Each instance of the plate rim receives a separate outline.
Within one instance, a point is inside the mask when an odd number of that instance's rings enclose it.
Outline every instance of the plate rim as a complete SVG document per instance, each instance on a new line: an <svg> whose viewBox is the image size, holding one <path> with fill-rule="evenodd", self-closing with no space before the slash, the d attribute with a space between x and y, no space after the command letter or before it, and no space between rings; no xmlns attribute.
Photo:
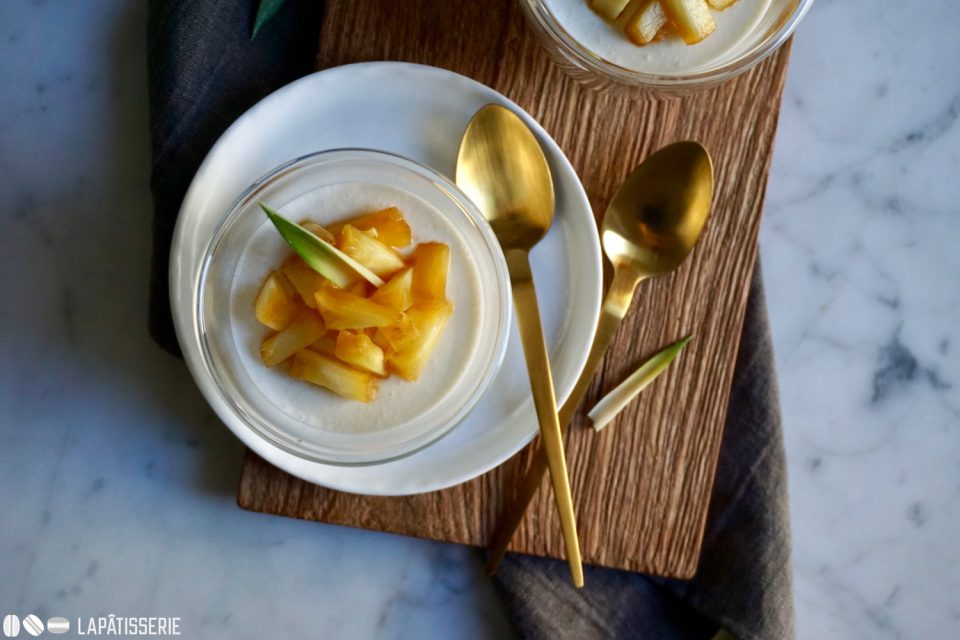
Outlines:
<svg viewBox="0 0 960 640"><path fill-rule="evenodd" d="M193 281L197 276L191 266L182 264L181 258L187 238L189 207L194 209L193 218L199 215L193 206L200 184L210 171L215 157L232 136L269 103L314 82L321 76L334 76L356 70L404 70L432 77L431 81L440 83L454 81L485 94L511 109L532 129L540 142L549 149L551 156L574 178L572 191L577 200L571 208L588 211L595 224L590 203L579 177L563 150L533 117L517 104L493 88L466 76L443 68L409 62L373 61L341 65L313 72L281 87L260 99L230 124L208 151L193 177L181 203L172 239L169 263L169 295L176 336L192 378L213 411L229 430L248 448L274 466L303 480L335 490L374 496L392 496L411 495L449 488L483 475L512 457L535 437L536 429L522 439L516 449L470 466L470 470L439 480L432 476L404 484L377 482L375 486L358 487L356 482L340 483L329 478L319 478L316 471L342 467L302 459L279 449L261 437L239 420L211 386L212 382L203 377L199 357L196 320L183 314L191 308L197 287L182 292L182 285ZM587 240L591 255L582 256L580 263L593 268L583 276L588 280L593 279L596 286L588 287L589 299L578 299L579 304L595 311L588 320L589 334L595 333L601 304L603 273L599 234L594 232ZM573 369L579 373L585 364L590 346L588 342L579 347ZM575 377L557 389L559 405L568 397L576 381ZM414 455L423 455L430 451L428 447ZM367 467L373 469L386 466L382 464Z"/></svg>

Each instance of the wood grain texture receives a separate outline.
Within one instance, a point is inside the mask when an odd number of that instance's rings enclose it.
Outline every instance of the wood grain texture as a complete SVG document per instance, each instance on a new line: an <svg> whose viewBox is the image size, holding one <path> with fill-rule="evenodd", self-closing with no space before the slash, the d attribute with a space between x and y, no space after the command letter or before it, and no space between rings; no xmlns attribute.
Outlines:
<svg viewBox="0 0 960 640"><path fill-rule="evenodd" d="M614 191L636 163L661 146L680 139L700 140L713 154L716 173L715 205L705 235L687 263L674 275L642 284L626 321L588 395L585 407L628 375L640 362L665 344L690 333L695 337L676 363L600 434L594 434L581 414L568 433L566 445L585 562L672 577L691 577L696 571L751 274L789 47L735 80L705 92L680 99L639 101L582 87L553 64L534 39L512 0L477 2L328 0L317 63L320 68L354 62L385 59L418 62L448 68L488 84L523 106L554 137L581 176L595 213L601 215ZM487 545L501 505L530 456L526 450L493 472L449 490L402 498L361 497L316 487L277 470L248 451L244 464L237 502L245 509L473 545ZM564 543L546 479L511 547L525 553L562 558Z"/></svg>

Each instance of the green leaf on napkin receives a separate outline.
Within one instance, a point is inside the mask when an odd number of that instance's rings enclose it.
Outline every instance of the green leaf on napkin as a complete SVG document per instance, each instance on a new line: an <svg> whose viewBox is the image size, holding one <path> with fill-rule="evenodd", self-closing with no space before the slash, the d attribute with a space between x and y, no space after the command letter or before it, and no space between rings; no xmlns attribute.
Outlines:
<svg viewBox="0 0 960 640"><path fill-rule="evenodd" d="M255 38L261 27L273 17L285 2L287 0L260 0L251 36L251 39Z"/></svg>
<svg viewBox="0 0 960 640"><path fill-rule="evenodd" d="M603 429L630 401L659 376L676 357L690 340L692 336L688 336L669 345L651 357L623 382L599 401L588 414L596 431Z"/></svg>
<svg viewBox="0 0 960 640"><path fill-rule="evenodd" d="M371 271L355 260L338 249L301 226L289 220L262 202L260 206L282 236L306 264L339 287L344 288L355 282L359 277L378 287L384 286L384 281Z"/></svg>

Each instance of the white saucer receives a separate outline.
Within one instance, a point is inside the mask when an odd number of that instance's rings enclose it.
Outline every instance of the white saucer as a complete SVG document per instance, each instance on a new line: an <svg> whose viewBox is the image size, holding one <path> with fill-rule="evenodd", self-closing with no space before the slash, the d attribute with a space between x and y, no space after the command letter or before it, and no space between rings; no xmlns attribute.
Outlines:
<svg viewBox="0 0 960 640"><path fill-rule="evenodd" d="M433 445L406 458L369 466L334 466L308 461L273 446L247 427L242 417L219 399L200 362L198 328L194 317L200 260L217 223L242 191L269 170L295 157L323 149L361 147L390 151L418 161L452 177L460 138L472 115L486 103L501 103L518 113L537 135L553 171L557 206L554 227L532 253L534 275L559 400L566 399L585 361L596 326L601 299L602 271L599 242L593 215L579 179L560 148L528 114L494 90L465 77L437 68L406 63L374 62L337 67L307 76L273 93L245 113L224 133L203 162L184 199L173 241L170 266L171 300L178 337L188 366L202 393L225 424L250 448L272 464L307 481L346 492L375 495L405 495L436 490L462 483L499 465L527 444L538 430L515 320L503 368L488 392L459 427Z"/></svg>

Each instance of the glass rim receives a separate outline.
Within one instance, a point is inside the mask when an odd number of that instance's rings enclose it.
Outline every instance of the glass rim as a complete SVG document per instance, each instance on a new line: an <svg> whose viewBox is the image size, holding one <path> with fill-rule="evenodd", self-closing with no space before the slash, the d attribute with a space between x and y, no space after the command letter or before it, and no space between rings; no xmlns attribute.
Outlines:
<svg viewBox="0 0 960 640"><path fill-rule="evenodd" d="M436 443L462 422L487 391L500 370L507 349L512 312L512 299L509 293L509 279L504 258L491 228L475 205L452 181L428 166L402 155L370 148L346 147L312 152L289 160L268 171L257 179L232 202L218 222L203 252L194 283L193 312L204 374L211 380L220 398L246 429L270 445L306 461L334 466L372 466L408 457ZM443 193L481 233L494 257L499 287L504 293L499 314L499 324L490 357L485 361L478 383L470 393L468 400L441 426L406 439L400 446L415 443L394 454L371 456L358 455L340 457L318 451L321 447L308 448L302 441L273 427L259 415L252 415L245 402L240 402L223 378L208 335L204 310L207 278L218 246L228 232L231 221L253 201L263 189L286 177L296 169L309 167L312 162L335 159L340 154L355 159L385 162L429 179L437 190ZM361 440L369 440L375 433L356 434Z"/></svg>
<svg viewBox="0 0 960 640"><path fill-rule="evenodd" d="M525 9L525 13L535 22L536 26L547 33L570 63L575 64L583 69L624 85L655 89L690 89L716 83L743 73L762 61L782 46L793 34L802 18L813 4L814 0L794 0L793 10L783 17L772 34L756 45L734 59L716 68L685 74L655 74L638 71L615 63L595 53L575 39L559 22L544 0L520 0Z"/></svg>

